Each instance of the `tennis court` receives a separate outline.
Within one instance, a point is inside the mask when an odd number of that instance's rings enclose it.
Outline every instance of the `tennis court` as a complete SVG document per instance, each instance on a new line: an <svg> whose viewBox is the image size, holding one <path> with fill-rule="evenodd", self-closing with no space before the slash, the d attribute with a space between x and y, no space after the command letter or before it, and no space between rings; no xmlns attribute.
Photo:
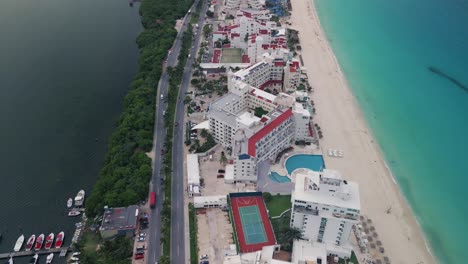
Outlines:
<svg viewBox="0 0 468 264"><path fill-rule="evenodd" d="M240 215L246 242L248 244L253 244L262 243L268 240L265 232L259 210L257 205L253 205L251 206L247 206L239 208Z"/></svg>
<svg viewBox="0 0 468 264"><path fill-rule="evenodd" d="M262 249L263 246L271 245L275 245L276 241L271 223L270 222L264 201L261 192L250 192L248 193L233 193L229 194L230 206L234 229L237 236L237 244L241 253L254 252Z"/></svg>

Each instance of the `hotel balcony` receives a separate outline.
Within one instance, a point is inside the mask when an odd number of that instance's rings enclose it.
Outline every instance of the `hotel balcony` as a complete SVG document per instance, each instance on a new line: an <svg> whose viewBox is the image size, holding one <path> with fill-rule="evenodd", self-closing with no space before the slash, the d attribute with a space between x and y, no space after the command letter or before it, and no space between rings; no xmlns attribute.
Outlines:
<svg viewBox="0 0 468 264"><path fill-rule="evenodd" d="M319 211L314 209L310 209L305 207L299 206L294 206L294 212L295 212L311 215L317 216L319 215Z"/></svg>

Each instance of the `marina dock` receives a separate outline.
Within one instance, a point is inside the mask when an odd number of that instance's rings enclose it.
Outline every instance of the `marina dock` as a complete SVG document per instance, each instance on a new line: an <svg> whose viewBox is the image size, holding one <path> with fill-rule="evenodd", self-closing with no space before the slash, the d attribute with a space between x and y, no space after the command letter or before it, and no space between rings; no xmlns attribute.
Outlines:
<svg viewBox="0 0 468 264"><path fill-rule="evenodd" d="M24 251L5 253L0 253L0 259L6 259L10 258L10 256L14 258L17 257L33 256L34 254L44 255L52 253L60 253L60 257L65 256L68 251L72 251L70 247L63 247L61 248L52 248L48 250L46 249L41 250L37 251Z"/></svg>

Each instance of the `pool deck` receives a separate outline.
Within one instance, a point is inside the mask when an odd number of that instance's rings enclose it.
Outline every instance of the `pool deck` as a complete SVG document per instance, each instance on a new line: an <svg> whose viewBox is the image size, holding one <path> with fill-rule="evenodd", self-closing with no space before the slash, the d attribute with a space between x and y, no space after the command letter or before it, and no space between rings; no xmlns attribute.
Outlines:
<svg viewBox="0 0 468 264"><path fill-rule="evenodd" d="M257 190L263 192L269 192L273 194L277 194L278 193L282 195L291 194L295 184L293 182L289 182L281 183L271 180L268 175L269 175L270 171L270 166L269 162L265 161L258 164L258 173Z"/></svg>
<svg viewBox="0 0 468 264"><path fill-rule="evenodd" d="M305 146L301 147L297 146L292 146L295 148L290 152L286 153L277 164L270 164L269 162L265 161L258 164L258 173L257 190L263 192L269 192L273 194L277 194L278 193L282 195L291 194L294 188L295 184L294 182L287 182L281 183L274 181L270 179L269 174L272 171L277 173L281 175L288 175L287 171L285 167L285 163L288 158L294 155L300 154L315 155L323 155L321 149L315 145ZM295 179L290 179L293 181Z"/></svg>

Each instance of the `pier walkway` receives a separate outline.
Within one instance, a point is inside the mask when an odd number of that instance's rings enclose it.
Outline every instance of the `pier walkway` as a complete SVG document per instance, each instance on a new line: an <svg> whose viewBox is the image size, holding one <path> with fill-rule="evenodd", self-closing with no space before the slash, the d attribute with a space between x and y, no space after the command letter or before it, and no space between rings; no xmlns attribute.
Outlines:
<svg viewBox="0 0 468 264"><path fill-rule="evenodd" d="M32 256L36 254L43 255L53 253L60 253L60 256L65 256L67 252L71 250L71 248L69 247L64 247L60 248L52 248L48 250L46 249L41 250L37 251L24 251L5 253L0 253L0 259L7 259L11 257L17 257Z"/></svg>

